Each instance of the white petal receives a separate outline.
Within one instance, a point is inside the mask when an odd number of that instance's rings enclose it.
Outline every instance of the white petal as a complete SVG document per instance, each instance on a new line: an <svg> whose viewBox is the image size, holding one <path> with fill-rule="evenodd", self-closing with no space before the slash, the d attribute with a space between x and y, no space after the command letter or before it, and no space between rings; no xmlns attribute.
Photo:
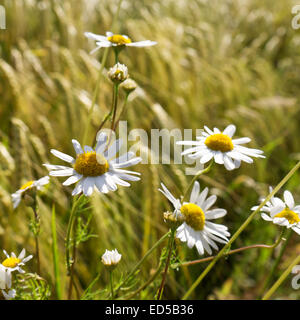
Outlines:
<svg viewBox="0 0 300 320"><path fill-rule="evenodd" d="M55 156L61 159L66 162L70 163L74 163L74 158L66 154L54 149L51 149L50 152Z"/></svg>
<svg viewBox="0 0 300 320"><path fill-rule="evenodd" d="M236 130L236 127L235 126L231 124L231 125L228 126L224 129L223 134L227 135L231 138L234 134Z"/></svg>
<svg viewBox="0 0 300 320"><path fill-rule="evenodd" d="M75 183L79 181L83 176L79 174L76 174L70 177L65 181L63 183L64 186L68 186Z"/></svg>
<svg viewBox="0 0 300 320"><path fill-rule="evenodd" d="M293 209L295 205L294 199L291 193L291 192L286 190L284 193L284 198L285 202L290 209Z"/></svg>
<svg viewBox="0 0 300 320"><path fill-rule="evenodd" d="M56 171L52 171L48 174L51 176L57 176L55 177L64 176L70 176L74 174L75 172L75 170L71 168L67 168L69 169L58 170Z"/></svg>
<svg viewBox="0 0 300 320"><path fill-rule="evenodd" d="M208 211L205 212L205 217L207 220L220 218L225 216L227 213L228 212L224 209L218 209L220 208L216 209L215 209Z"/></svg>
<svg viewBox="0 0 300 320"><path fill-rule="evenodd" d="M190 202L192 203L196 203L197 199L199 195L200 189L200 185L198 181L195 181L190 197Z"/></svg>
<svg viewBox="0 0 300 320"><path fill-rule="evenodd" d="M86 177L83 182L83 193L87 196L91 196L94 190L95 180L95 179L90 177Z"/></svg>
<svg viewBox="0 0 300 320"><path fill-rule="evenodd" d="M77 140L73 139L72 141L74 149L77 155L78 154L82 154L83 152L82 148L80 144Z"/></svg>
<svg viewBox="0 0 300 320"><path fill-rule="evenodd" d="M201 164L205 164L206 163L212 159L214 155L213 152L210 152L206 154L202 157L201 156L200 162Z"/></svg>
<svg viewBox="0 0 300 320"><path fill-rule="evenodd" d="M148 40L143 40L145 41L133 42L126 44L126 46L133 47L145 47L152 46L157 44L157 42Z"/></svg>
<svg viewBox="0 0 300 320"><path fill-rule="evenodd" d="M208 209L216 202L217 198L217 196L215 195L210 196L205 202L204 202L202 206L203 210L207 210Z"/></svg>
<svg viewBox="0 0 300 320"><path fill-rule="evenodd" d="M116 139L118 140L115 140L104 154L105 158L110 159L114 157L118 152L122 144L122 140L120 139Z"/></svg>

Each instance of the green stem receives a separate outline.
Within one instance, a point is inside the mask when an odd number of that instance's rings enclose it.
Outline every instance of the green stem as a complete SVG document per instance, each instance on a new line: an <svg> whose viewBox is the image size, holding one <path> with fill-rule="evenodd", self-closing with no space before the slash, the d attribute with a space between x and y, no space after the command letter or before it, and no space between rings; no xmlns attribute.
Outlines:
<svg viewBox="0 0 300 320"><path fill-rule="evenodd" d="M258 248L269 249L273 249L279 245L281 243L282 239L283 231L281 234L273 245L257 244L247 246L236 249L231 250L225 254L223 255L226 256L231 255L236 253L244 251L250 249ZM206 262L213 260L216 256L211 256L209 257L196 260L183 262L174 264L171 267L174 269L181 267L193 265Z"/></svg>
<svg viewBox="0 0 300 320"><path fill-rule="evenodd" d="M293 175L299 168L300 166L300 160L289 172L266 198L259 206L255 211L253 211L245 221L235 233L228 242L220 251L219 253L199 276L189 289L182 299L185 300L188 298L195 289L201 282L214 266L218 260L222 257L227 250L243 231L253 219L256 215L261 209L278 191Z"/></svg>
<svg viewBox="0 0 300 320"><path fill-rule="evenodd" d="M93 141L92 145L94 146L96 143L97 136L99 132L103 127L107 121L111 116L113 111L115 102L114 103L115 99L115 90L113 90L112 100L112 104L110 112L107 114L96 131Z"/></svg>
<svg viewBox="0 0 300 320"><path fill-rule="evenodd" d="M72 263L70 269L70 274L69 287L68 296L68 300L70 300L72 296L72 290L74 282L74 278L73 280L74 275L74 271L76 259L77 250L76 245L76 237L74 233L73 235L73 248L72 259ZM76 225L77 218L77 214L76 216L75 214L74 225Z"/></svg>
<svg viewBox="0 0 300 320"><path fill-rule="evenodd" d="M121 287L127 283L130 278L134 275L139 268L152 252L171 234L171 231L168 231L165 235L160 238L147 252L141 260L137 263L133 269L128 275L115 290L115 295L119 291Z"/></svg>
<svg viewBox="0 0 300 320"><path fill-rule="evenodd" d="M112 269L110 272L110 280L111 294L111 299L112 301L114 296L113 283L112 271Z"/></svg>
<svg viewBox="0 0 300 320"><path fill-rule="evenodd" d="M91 106L89 110L84 132L83 137L83 143L86 144L87 139L91 122L92 117L94 109L98 96L100 85L101 80L104 67L105 64L107 59L109 48L105 48L104 54L102 59L101 64L99 71L95 89L94 92Z"/></svg>
<svg viewBox="0 0 300 320"><path fill-rule="evenodd" d="M157 277L160 273L162 268L162 264L160 262L159 265L156 270L153 274L149 279L147 282L146 282L135 291L128 296L127 296L123 299L128 300L129 300L133 298L140 292L150 285Z"/></svg>
<svg viewBox="0 0 300 320"><path fill-rule="evenodd" d="M285 250L287 246L289 240L292 234L292 230L289 230L289 232L287 236L285 241L280 250L280 252L276 259L268 276L265 282L263 287L262 292L263 293L267 287L269 287L270 284L275 271L277 268ZM282 232L286 231L285 230L284 228Z"/></svg>
<svg viewBox="0 0 300 320"><path fill-rule="evenodd" d="M171 231L171 236L168 245L168 255L166 263L165 268L163 275L161 284L158 292L157 299L158 300L160 300L162 296L163 290L165 285L166 279L167 274L171 258L173 246L174 241L175 237L176 229Z"/></svg>
<svg viewBox="0 0 300 320"><path fill-rule="evenodd" d="M113 112L113 116L111 125L111 129L113 132L115 123L116 118L118 102L118 98L119 84L114 84L114 100L112 112Z"/></svg>
<svg viewBox="0 0 300 320"><path fill-rule="evenodd" d="M34 233L35 241L36 254L37 268L37 273L38 275L42 274L39 272L41 271L40 266L40 261L39 244L39 240L40 218L37 211L37 206L36 201L35 199L35 203L32 207L34 213L35 227L36 229Z"/></svg>
<svg viewBox="0 0 300 320"><path fill-rule="evenodd" d="M74 221L76 216L76 212L77 206L81 199L82 199L83 195L82 195L78 198L74 198L72 207L68 224L67 230L65 250L67 269L67 273L69 276L71 271L70 252L70 246L71 234L73 229Z"/></svg>
<svg viewBox="0 0 300 320"><path fill-rule="evenodd" d="M298 255L289 266L283 273L280 277L268 291L264 296L262 299L263 300L268 300L275 292L283 282L290 274L294 266L300 263L300 255Z"/></svg>
<svg viewBox="0 0 300 320"><path fill-rule="evenodd" d="M211 167L212 167L213 161L211 161L209 165L205 168L196 173L196 175L195 175L190 183L187 188L184 194L183 199L184 200L186 200L187 195L188 195L190 190L192 187L194 183L201 175L206 173L210 171Z"/></svg>
<svg viewBox="0 0 300 320"><path fill-rule="evenodd" d="M125 112L128 100L129 93L126 93L124 104L123 103L122 109L118 118L116 121L115 125L114 126L113 131L116 131L116 127L117 127L120 120L124 114Z"/></svg>

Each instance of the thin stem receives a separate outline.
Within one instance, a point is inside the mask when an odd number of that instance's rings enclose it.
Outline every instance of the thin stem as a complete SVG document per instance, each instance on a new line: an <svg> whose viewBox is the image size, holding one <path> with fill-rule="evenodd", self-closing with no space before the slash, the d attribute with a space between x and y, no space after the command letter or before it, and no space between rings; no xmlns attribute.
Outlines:
<svg viewBox="0 0 300 320"><path fill-rule="evenodd" d="M292 234L292 230L289 230L289 232L287 236L285 241L280 250L280 252L276 259L268 276L265 282L262 291L262 295L263 293L267 287L269 287L270 284L275 271L277 268L285 250L287 246L289 240ZM283 230L284 232L284 229Z"/></svg>
<svg viewBox="0 0 300 320"><path fill-rule="evenodd" d="M146 282L135 291L128 296L124 298L127 300L129 300L133 298L139 293L151 284L156 278L160 273L162 268L162 264L160 262L159 265L156 270L153 274L149 279L147 282Z"/></svg>
<svg viewBox="0 0 300 320"><path fill-rule="evenodd" d="M68 293L68 300L70 300L72 296L72 290L74 282L74 278L73 280L74 274L74 270L76 259L77 250L76 245L76 237L77 236L73 235L73 247L72 258L72 262L70 270L69 288ZM74 222L74 226L75 224L76 226L77 216L75 216Z"/></svg>
<svg viewBox="0 0 300 320"><path fill-rule="evenodd" d="M105 64L107 59L109 48L105 48L105 49L101 63L101 65L99 71L95 89L94 92L91 106L89 110L84 132L83 137L83 143L85 144L87 140L87 137L88 135L91 122L92 116L94 109L98 96L100 85L101 80L104 67Z"/></svg>
<svg viewBox="0 0 300 320"><path fill-rule="evenodd" d="M237 249L230 250L230 251L224 254L224 256L232 255L233 254L244 251L249 249L260 248L269 249L273 249L279 245L281 243L282 239L283 231L281 234L273 245L260 244L256 244L242 247ZM183 262L181 263L173 264L172 267L173 268L188 266L206 262L213 260L216 256L211 256L209 257L196 260Z"/></svg>
<svg viewBox="0 0 300 320"><path fill-rule="evenodd" d="M166 238L170 235L171 231L169 231L159 239L147 252L141 260L137 263L133 269L128 275L115 290L115 294L117 294L117 293L123 285L125 285L128 281L135 273L147 258Z"/></svg>
<svg viewBox="0 0 300 320"><path fill-rule="evenodd" d="M83 196L82 194L80 197L74 199L71 211L67 229L66 242L65 248L66 252L65 251L66 257L67 271L67 275L70 276L70 280L68 294L68 299L71 299L73 281L73 277L74 265L76 257L76 242L75 235L73 235L73 260L71 263L70 258L70 246L71 236L76 218L77 213L76 211L77 207L81 200Z"/></svg>
<svg viewBox="0 0 300 320"><path fill-rule="evenodd" d="M124 114L127 106L128 99L129 93L126 93L124 104L123 103L122 109L117 120L116 121L114 126L113 131L116 131L116 129L120 120Z"/></svg>
<svg viewBox="0 0 300 320"><path fill-rule="evenodd" d="M290 274L294 266L300 263L300 255L298 255L289 266L283 273L280 277L268 291L264 296L262 299L263 300L268 300L275 292L283 282Z"/></svg>
<svg viewBox="0 0 300 320"><path fill-rule="evenodd" d="M258 207L255 211L253 211L241 226L235 233L228 242L220 251L219 253L199 276L183 297L184 298L181 299L186 300L209 272L220 258L223 256L226 251L248 225L253 219L256 215L261 209L278 191L293 175L299 168L300 166L300 160L289 172L266 198Z"/></svg>
<svg viewBox="0 0 300 320"><path fill-rule="evenodd" d="M169 241L168 248L168 255L163 275L161 284L158 292L157 299L158 300L160 300L162 296L163 290L165 285L166 279L167 274L171 258L173 246L175 235L176 230L172 230L171 233L171 237Z"/></svg>
<svg viewBox="0 0 300 320"><path fill-rule="evenodd" d="M190 183L187 188L184 194L183 199L184 200L185 200L190 190L194 183L201 175L206 173L210 171L211 167L212 167L213 161L211 161L209 165L205 168L196 173L196 175L195 175Z"/></svg>
<svg viewBox="0 0 300 320"><path fill-rule="evenodd" d="M111 116L114 108L115 94L115 90L113 90L112 100L112 104L110 112L107 114L96 131L93 141L92 145L94 146L96 143L97 136L99 132L103 127L107 121Z"/></svg>
<svg viewBox="0 0 300 320"><path fill-rule="evenodd" d="M111 125L111 129L112 131L114 130L114 126L116 118L118 102L118 98L119 84L114 84L114 97L113 110L112 108L113 112L113 116Z"/></svg>
<svg viewBox="0 0 300 320"><path fill-rule="evenodd" d="M37 269L37 274L40 275L40 261L39 244L39 230L40 218L37 211L37 208L36 203L33 207L32 205L32 209L34 213L35 224L35 228L39 229L34 232L35 242L36 253Z"/></svg>
<svg viewBox="0 0 300 320"><path fill-rule="evenodd" d="M110 272L110 280L111 294L111 299L112 301L114 296L113 283L112 271L112 269Z"/></svg>

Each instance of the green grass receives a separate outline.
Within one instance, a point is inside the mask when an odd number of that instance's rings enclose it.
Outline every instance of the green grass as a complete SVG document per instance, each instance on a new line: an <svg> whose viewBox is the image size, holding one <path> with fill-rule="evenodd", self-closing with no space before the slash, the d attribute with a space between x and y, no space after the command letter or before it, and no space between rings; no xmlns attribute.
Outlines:
<svg viewBox="0 0 300 320"><path fill-rule="evenodd" d="M255 0L242 1L234 0L202 0L124 1L114 28L118 33L127 34L134 40L152 39L158 42L157 46L149 48L129 48L120 54L120 61L128 66L130 75L141 87L130 99L126 116L129 130L141 127L150 134L150 129L179 128L199 129L204 126L221 128L232 122L237 126L237 136L249 136L252 140L249 146L265 150L266 160L255 160L253 165L243 164L241 169L229 172L217 164L210 173L200 179L201 185L210 187L219 196L218 206L228 209L227 217L220 219L234 233L250 213L250 208L258 202L258 198L267 194L269 184L275 186L300 158L299 127L300 70L299 47L300 32L291 28L293 1ZM19 188L23 182L48 174L42 163L58 163L49 151L53 148L72 154L71 138L82 140L104 50L100 50L95 56L88 53L95 46L82 35L86 31L103 34L110 29L118 4L117 0L92 1L74 0L55 1L37 0L28 1L8 0L3 2L7 12L7 30L0 32L0 247L9 251L20 251L24 246L30 254L35 252L34 240L28 228L31 210L22 205L14 212L11 205L10 194ZM109 274L102 269L100 258L106 249L117 248L123 257L120 267L115 271L114 279L129 271L146 252L167 230L163 220L163 212L171 208L158 190L161 181L177 196L183 193L192 177L185 174L186 165L150 165L136 165L136 170L142 173L142 180L107 196L94 195L91 200L92 219L91 224L92 233L99 236L80 245L75 271L75 283L82 294L100 271L100 277L92 290L100 290L96 298L103 298L107 293L103 291L109 282ZM64 244L71 205L71 188L63 188L61 179L53 178L50 185L38 200L41 219L40 243L42 275L52 287L52 299L57 297L58 274L60 274L62 297L66 297L68 280L65 269ZM272 257L268 250L253 250L234 255L218 263L191 298L204 299L254 299L259 295L262 282L266 278L278 251ZM235 243L234 248L255 243L271 244L279 233L278 228L257 216ZM164 294L165 298L181 298L204 268L204 264L170 272ZM111 105L111 83L103 76L100 85L99 95L92 116L92 126L89 130L88 143L92 143L94 132ZM300 251L299 238L294 233L273 280L275 281ZM159 264L159 250L144 265L140 272L139 285L143 284ZM289 278L275 293L274 298L300 298L300 293L292 289ZM182 260L198 259L197 252L177 242L177 251ZM285 185L295 196L296 201L300 201L299 172ZM159 285L160 278L136 298L151 299ZM52 210L55 206L57 247L52 242L53 229ZM114 63L113 53L109 52L104 72ZM33 260L27 267L27 271L34 272L35 264ZM52 259L52 249L61 259Z"/></svg>

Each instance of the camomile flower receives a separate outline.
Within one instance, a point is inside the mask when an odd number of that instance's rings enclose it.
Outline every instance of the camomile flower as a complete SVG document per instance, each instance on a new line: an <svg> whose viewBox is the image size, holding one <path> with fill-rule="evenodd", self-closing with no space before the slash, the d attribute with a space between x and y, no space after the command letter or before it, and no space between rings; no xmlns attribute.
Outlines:
<svg viewBox="0 0 300 320"><path fill-rule="evenodd" d="M114 267L120 262L122 255L118 253L117 249L111 251L107 250L105 252L102 256L101 259L102 263L107 267Z"/></svg>
<svg viewBox="0 0 300 320"><path fill-rule="evenodd" d="M300 235L300 205L296 205L293 197L290 191L286 190L284 193L284 201L277 197L272 197L266 204L266 205L261 208L261 217L267 221L271 221L275 224L289 228L290 228L298 234ZM257 210L259 206L255 206L250 209L253 210ZM270 193L272 192L271 186L269 189ZM264 199L260 200L264 202Z"/></svg>
<svg viewBox="0 0 300 320"><path fill-rule="evenodd" d="M25 272L21 267L25 265L25 263L32 259L33 256L31 255L25 257L26 251L27 250L23 249L17 258L15 254L13 251L9 257L8 253L4 250L3 251L6 256L6 259L2 262L2 266L6 269L6 271L10 273L14 271L18 271L20 273L25 273Z"/></svg>
<svg viewBox="0 0 300 320"><path fill-rule="evenodd" d="M4 295L5 300L10 300L15 298L16 296L16 290L14 289L9 290L7 293L3 290L2 291L3 297Z"/></svg>
<svg viewBox="0 0 300 320"><path fill-rule="evenodd" d="M84 34L87 38L95 40L97 47L90 53L93 53L103 47L122 47L126 46L131 47L145 47L152 46L157 44L157 42L148 40L133 42L132 41L127 35L114 34L111 32L106 32L106 36L100 35L95 34L90 32L85 32Z"/></svg>
<svg viewBox="0 0 300 320"><path fill-rule="evenodd" d="M67 186L77 183L77 184L72 193L73 196L80 194L82 192L87 196L91 196L95 189L102 193L107 193L110 191L117 191L117 185L128 187L131 185L125 180L132 181L136 181L140 180L139 173L122 169L139 163L142 159L139 157L134 157L134 152L129 152L117 158L114 158L121 145L121 140L115 140L110 147L106 151L107 143L107 134L101 133L97 139L97 144L95 150L88 146L84 146L84 150L78 141L73 139L72 141L76 154L76 158L56 150L52 149L51 153L55 156L71 164L71 167L58 165L44 164L50 171L49 175L59 177L69 177L62 185Z"/></svg>
<svg viewBox="0 0 300 320"><path fill-rule="evenodd" d="M206 252L210 255L213 253L211 248L218 250L217 242L226 244L230 235L226 226L209 221L211 220L223 217L227 214L227 210L218 208L212 209L211 208L218 198L215 194L207 198L209 189L205 188L200 194L200 184L196 181L194 184L190 197L190 201L181 203L181 201L173 196L163 183L161 185L163 189L159 189L174 206L174 216L184 218L184 222L177 228L176 235L182 242L186 242L189 248L196 246L198 252L201 256Z"/></svg>
<svg viewBox="0 0 300 320"><path fill-rule="evenodd" d="M47 176L43 177L38 180L34 181L35 180L29 181L22 186L21 187L21 188L11 195L13 203L13 207L15 210L19 204L22 198L22 196L27 190L31 189L36 188L36 190L40 190L42 186L43 186L49 183L49 178L50 177Z"/></svg>
<svg viewBox="0 0 300 320"><path fill-rule="evenodd" d="M227 126L222 133L217 127L212 132L208 127L204 126L205 131L202 132L200 136L196 138L198 141L178 141L177 144L184 145L195 145L195 147L190 148L182 152L182 156L188 154L190 158L195 159L200 158L200 163L204 164L213 159L216 163L224 165L227 170L232 170L240 167L241 161L252 163L253 161L252 157L266 158L262 155L263 151L242 146L242 145L251 141L251 138L246 137L235 139L232 138L236 130L236 126L232 125Z"/></svg>

